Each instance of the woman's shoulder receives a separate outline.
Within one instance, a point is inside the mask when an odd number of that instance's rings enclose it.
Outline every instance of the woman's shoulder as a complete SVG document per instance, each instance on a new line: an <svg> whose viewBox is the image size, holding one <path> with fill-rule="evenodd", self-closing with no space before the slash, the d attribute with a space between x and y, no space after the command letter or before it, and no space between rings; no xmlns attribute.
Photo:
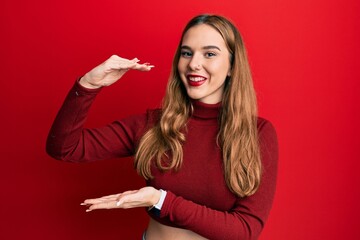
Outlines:
<svg viewBox="0 0 360 240"><path fill-rule="evenodd" d="M258 133L260 146L263 156L263 162L273 162L271 163L277 162L278 154L278 139L275 127L274 126L269 120L262 118L259 117L257 122L258 128Z"/></svg>
<svg viewBox="0 0 360 240"><path fill-rule="evenodd" d="M257 127L259 131L265 128L273 128L275 131L275 128L272 122L269 120L265 118L261 117L257 117Z"/></svg>
<svg viewBox="0 0 360 240"><path fill-rule="evenodd" d="M271 121L262 117L258 117L257 120L257 127L260 138L277 139L277 135L275 127Z"/></svg>

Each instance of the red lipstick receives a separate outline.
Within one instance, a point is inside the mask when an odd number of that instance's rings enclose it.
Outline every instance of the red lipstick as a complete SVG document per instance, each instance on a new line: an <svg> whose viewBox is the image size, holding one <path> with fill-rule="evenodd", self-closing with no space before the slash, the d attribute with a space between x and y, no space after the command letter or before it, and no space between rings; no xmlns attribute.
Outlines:
<svg viewBox="0 0 360 240"><path fill-rule="evenodd" d="M205 81L206 83L207 78L203 76L199 75L189 74L185 77L187 77L187 81L190 86L196 87L201 86Z"/></svg>

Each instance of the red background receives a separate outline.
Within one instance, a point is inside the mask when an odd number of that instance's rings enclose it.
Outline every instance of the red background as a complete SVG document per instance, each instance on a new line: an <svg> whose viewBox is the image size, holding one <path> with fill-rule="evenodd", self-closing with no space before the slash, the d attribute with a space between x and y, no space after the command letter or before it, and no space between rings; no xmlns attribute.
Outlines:
<svg viewBox="0 0 360 240"><path fill-rule="evenodd" d="M146 226L147 216L143 209L87 212L79 204L85 199L137 188L143 185L143 180L133 172L131 159L117 159L88 164L69 164L53 160L45 154L45 140L52 122L67 92L77 78L113 54L129 58L137 57L156 66L150 73L129 72L127 76L114 86L106 89L100 94L91 111L88 126L98 126L129 114L141 112L150 107L158 106L163 94L175 49L185 23L196 14L207 12L225 15L234 21L243 34L248 50L258 96L261 115L271 120L277 128L280 146L280 160L278 184L274 205L261 239L291 240L318 239L360 239L359 225L359 151L359 93L360 67L358 57L360 53L360 2L356 0L320 0L196 1L192 0L172 1L118 1L112 0L92 1L86 0L16 1L4 0L0 9L1 36L0 43L1 92L0 96L1 122L1 210L0 239L138 239Z"/></svg>

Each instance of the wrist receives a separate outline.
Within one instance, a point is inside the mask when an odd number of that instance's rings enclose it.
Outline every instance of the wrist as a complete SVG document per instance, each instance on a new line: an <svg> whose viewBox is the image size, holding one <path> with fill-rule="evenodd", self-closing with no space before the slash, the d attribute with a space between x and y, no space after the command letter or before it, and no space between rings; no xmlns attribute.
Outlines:
<svg viewBox="0 0 360 240"><path fill-rule="evenodd" d="M149 211L154 208L159 209L157 210L161 210L163 204L166 196L167 192L161 189L160 190L156 190L156 193L154 199L153 205L149 207Z"/></svg>
<svg viewBox="0 0 360 240"><path fill-rule="evenodd" d="M81 77L79 81L79 84L85 88L92 89L96 89L101 88L101 86L93 84L87 79L86 75L82 77Z"/></svg>
<svg viewBox="0 0 360 240"><path fill-rule="evenodd" d="M161 195L161 190L156 190L153 198L152 205L153 206L155 206L160 201Z"/></svg>

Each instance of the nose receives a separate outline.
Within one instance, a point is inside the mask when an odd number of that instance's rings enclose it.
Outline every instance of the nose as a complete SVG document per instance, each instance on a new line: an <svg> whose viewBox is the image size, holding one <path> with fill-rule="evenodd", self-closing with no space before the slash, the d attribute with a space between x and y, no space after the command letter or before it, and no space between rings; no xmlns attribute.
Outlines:
<svg viewBox="0 0 360 240"><path fill-rule="evenodd" d="M194 71L196 70L200 70L202 67L202 62L201 57L196 54L194 54L191 59L188 66L189 66L190 69Z"/></svg>

